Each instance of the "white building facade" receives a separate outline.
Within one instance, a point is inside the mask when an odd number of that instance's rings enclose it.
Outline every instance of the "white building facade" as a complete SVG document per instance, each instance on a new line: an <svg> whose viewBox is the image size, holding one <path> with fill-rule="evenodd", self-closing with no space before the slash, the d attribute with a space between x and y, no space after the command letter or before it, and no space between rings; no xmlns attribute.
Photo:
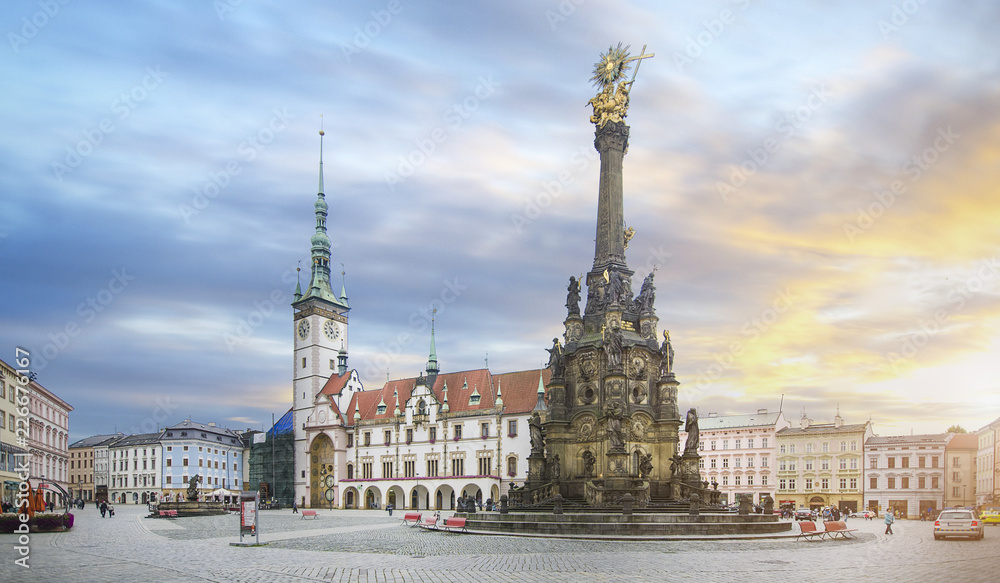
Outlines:
<svg viewBox="0 0 1000 583"><path fill-rule="evenodd" d="M976 460L976 505L981 506L989 506L1000 507L1000 485L997 481L998 475L996 448L1000 445L1000 419L998 419L975 432L978 444Z"/></svg>
<svg viewBox="0 0 1000 583"><path fill-rule="evenodd" d="M243 473L245 450L240 434L212 423L193 422L189 419L165 429L160 436L162 478L159 483L161 495L169 495L171 501L185 500L190 479L196 475L200 477L198 488L200 499L224 501L228 497L232 498L238 495L244 485Z"/></svg>
<svg viewBox="0 0 1000 583"><path fill-rule="evenodd" d="M739 494L749 496L753 503L761 503L766 495L770 495L774 501L777 487L775 463L777 447L775 437L776 432L791 425L781 412L769 412L765 409L759 409L753 414L719 416L712 413L698 419L700 466L702 479L718 485L723 503L735 503ZM678 438L682 444L686 439L686 433L681 431Z"/></svg>
<svg viewBox="0 0 1000 583"><path fill-rule="evenodd" d="M108 447L110 467L109 472L109 501L120 504L143 504L158 499L160 483L160 468L159 464L162 459L159 442L161 433L146 433L126 436L116 440Z"/></svg>
<svg viewBox="0 0 1000 583"><path fill-rule="evenodd" d="M866 508L880 512L891 508L899 517L919 518L922 512L932 516L945 507L946 446L954 433L870 437L865 444L866 469L865 476L867 481L865 494Z"/></svg>

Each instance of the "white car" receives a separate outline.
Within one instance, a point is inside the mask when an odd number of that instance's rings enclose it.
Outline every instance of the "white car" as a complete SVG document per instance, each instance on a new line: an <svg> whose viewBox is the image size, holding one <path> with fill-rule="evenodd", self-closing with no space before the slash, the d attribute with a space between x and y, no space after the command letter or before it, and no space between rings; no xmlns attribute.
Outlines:
<svg viewBox="0 0 1000 583"><path fill-rule="evenodd" d="M938 540L951 536L968 537L975 540L982 540L984 536L984 526L982 521L978 519L971 510L947 510L941 512L934 524L934 538Z"/></svg>
<svg viewBox="0 0 1000 583"><path fill-rule="evenodd" d="M876 513L871 510L862 510L854 512L851 516L857 518L873 519L876 517Z"/></svg>

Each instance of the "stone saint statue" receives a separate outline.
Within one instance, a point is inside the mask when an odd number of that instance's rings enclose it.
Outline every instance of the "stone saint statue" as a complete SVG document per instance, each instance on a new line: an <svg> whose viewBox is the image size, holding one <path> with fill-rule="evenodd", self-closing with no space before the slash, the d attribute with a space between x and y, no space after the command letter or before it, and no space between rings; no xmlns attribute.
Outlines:
<svg viewBox="0 0 1000 583"><path fill-rule="evenodd" d="M622 363L623 339L621 329L615 326L606 336L604 347L607 358L609 368L620 368Z"/></svg>
<svg viewBox="0 0 1000 583"><path fill-rule="evenodd" d="M580 294L581 290L580 282L575 276L571 276L567 290L568 292L566 304L569 315L580 315L580 310L579 305L581 298Z"/></svg>
<svg viewBox="0 0 1000 583"><path fill-rule="evenodd" d="M596 458L594 454L589 450L585 450L582 455L582 457L584 464L584 473L586 477L592 477L596 462Z"/></svg>
<svg viewBox="0 0 1000 583"><path fill-rule="evenodd" d="M685 428L687 435L684 452L686 454L696 454L698 449L699 440L698 416L695 408L690 408L687 414Z"/></svg>
<svg viewBox="0 0 1000 583"><path fill-rule="evenodd" d="M646 479L644 478L648 478L653 469L652 458L652 454L644 454L641 459L639 467L640 477Z"/></svg>
<svg viewBox="0 0 1000 583"><path fill-rule="evenodd" d="M622 421L624 414L620 403L614 402L607 408L607 429L608 437L611 443L611 449L616 450L623 449L626 437L625 432L622 427Z"/></svg>
<svg viewBox="0 0 1000 583"><path fill-rule="evenodd" d="M541 423L541 419L538 412L534 412L529 420L530 443L531 455L538 454L542 454L544 450L544 431Z"/></svg>
<svg viewBox="0 0 1000 583"><path fill-rule="evenodd" d="M669 331L664 331L663 333L664 339L660 349L662 357L660 364L660 369L661 377L665 377L672 373L674 356L674 353L669 336Z"/></svg>
<svg viewBox="0 0 1000 583"><path fill-rule="evenodd" d="M548 365L552 370L552 377L562 377L564 373L564 361L562 348L557 338L553 338L553 347L550 349L546 349L550 355Z"/></svg>
<svg viewBox="0 0 1000 583"><path fill-rule="evenodd" d="M650 273L644 280L640 290L640 293L636 301L636 310L640 312L652 312L655 301L655 288L653 284L653 273Z"/></svg>
<svg viewBox="0 0 1000 583"><path fill-rule="evenodd" d="M553 480L559 480L561 472L560 462L560 458L558 454L555 454L549 461L550 478Z"/></svg>

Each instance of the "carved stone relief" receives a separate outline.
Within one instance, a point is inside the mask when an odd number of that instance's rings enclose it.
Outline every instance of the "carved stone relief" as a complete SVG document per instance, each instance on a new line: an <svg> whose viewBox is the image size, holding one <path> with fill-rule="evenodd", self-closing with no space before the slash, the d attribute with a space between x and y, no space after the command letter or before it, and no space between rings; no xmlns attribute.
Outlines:
<svg viewBox="0 0 1000 583"><path fill-rule="evenodd" d="M646 402L648 397L646 385L644 382L636 381L631 382L630 394L630 398L633 403L638 404L642 404Z"/></svg>

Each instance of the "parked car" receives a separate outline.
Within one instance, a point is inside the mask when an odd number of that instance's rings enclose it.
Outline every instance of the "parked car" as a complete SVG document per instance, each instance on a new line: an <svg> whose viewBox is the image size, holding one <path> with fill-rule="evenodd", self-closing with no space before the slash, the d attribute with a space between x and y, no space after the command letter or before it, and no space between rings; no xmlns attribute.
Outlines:
<svg viewBox="0 0 1000 583"><path fill-rule="evenodd" d="M938 540L951 536L968 537L975 540L982 540L984 536L984 530L983 521L976 518L975 514L969 510L947 510L941 512L934 524L934 538Z"/></svg>
<svg viewBox="0 0 1000 583"><path fill-rule="evenodd" d="M813 520L813 514L811 510L805 508L801 508L796 510L794 516L796 521L807 520Z"/></svg>
<svg viewBox="0 0 1000 583"><path fill-rule="evenodd" d="M995 525L1000 524L1000 511L992 510L988 510L990 511L985 511L979 516L984 524L990 524Z"/></svg>
<svg viewBox="0 0 1000 583"><path fill-rule="evenodd" d="M873 519L876 517L876 513L871 510L859 510L861 511L854 512L851 516L855 518Z"/></svg>

